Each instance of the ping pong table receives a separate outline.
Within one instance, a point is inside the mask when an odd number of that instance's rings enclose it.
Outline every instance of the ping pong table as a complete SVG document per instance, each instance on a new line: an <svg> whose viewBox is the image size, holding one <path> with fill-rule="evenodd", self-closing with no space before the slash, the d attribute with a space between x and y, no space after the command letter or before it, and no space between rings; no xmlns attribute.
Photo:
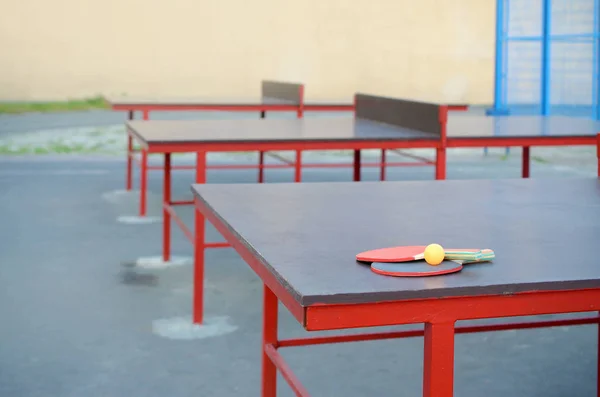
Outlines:
<svg viewBox="0 0 600 397"><path fill-rule="evenodd" d="M262 80L260 96L240 98L167 98L135 97L104 97L112 110L127 112L128 120L133 120L136 112L142 112L142 120L149 120L151 111L219 111L242 112L259 112L261 118L265 118L267 112L295 112L298 118L303 117L304 113L314 111L321 112L326 111L345 112L355 110L352 102L317 100L306 101L304 96L305 84L267 80ZM126 190L132 190L132 174L134 162L139 164L140 160L136 155L132 140L128 136L127 145ZM209 166L209 168L257 168L257 165L238 165L236 166L221 166L217 167ZM265 153L260 151L258 168L262 169ZM159 166L148 166L144 171L163 169ZM190 169L194 167L183 165L181 166L173 166L174 169ZM140 211L140 216L145 216L144 212ZM277 160L283 160L277 156Z"/></svg>
<svg viewBox="0 0 600 397"><path fill-rule="evenodd" d="M598 324L600 307L600 270L596 248L600 234L600 179L545 179L442 181L285 184L196 184L191 187L195 198L195 249L193 310L197 320L201 318L206 219L210 222L263 282L262 397L275 397L278 370L298 397L310 395L280 353L279 348L424 336L423 397L450 397L454 391L454 340L456 334L571 325ZM450 247L492 248L496 254L494 262L468 265L458 273L429 277L400 278L384 276L372 272L367 264L356 262L355 255L361 251L397 245L425 245L434 242ZM282 304L308 332L423 323L425 328L418 330L282 339L278 334L278 301ZM566 319L522 318L515 321L457 325L461 321L563 313L587 313ZM467 227L456 227L471 219Z"/></svg>
<svg viewBox="0 0 600 397"><path fill-rule="evenodd" d="M258 112L271 112L275 111L296 112L301 116L308 111L354 111L354 105L351 101L315 99L305 100L305 84L268 80L262 80L260 95L255 97L247 96L243 98L169 98L114 96L106 96L105 99L113 111L127 111L129 120L133 120L136 112L142 112L142 119L146 120L150 119L150 112L157 111L200 111L204 110Z"/></svg>

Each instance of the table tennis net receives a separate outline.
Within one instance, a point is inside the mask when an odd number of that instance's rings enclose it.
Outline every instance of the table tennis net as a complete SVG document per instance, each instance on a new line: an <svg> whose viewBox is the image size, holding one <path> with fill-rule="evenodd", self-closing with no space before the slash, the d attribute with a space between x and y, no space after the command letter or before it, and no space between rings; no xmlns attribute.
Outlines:
<svg viewBox="0 0 600 397"><path fill-rule="evenodd" d="M263 80L261 86L261 94L263 98L267 98L280 100L297 104L301 104L303 100L304 85L298 83L280 82L277 81Z"/></svg>
<svg viewBox="0 0 600 397"><path fill-rule="evenodd" d="M441 135L440 109L440 105L438 104L372 95L357 93L355 95L355 118L388 124L408 129L416 130L437 135Z"/></svg>

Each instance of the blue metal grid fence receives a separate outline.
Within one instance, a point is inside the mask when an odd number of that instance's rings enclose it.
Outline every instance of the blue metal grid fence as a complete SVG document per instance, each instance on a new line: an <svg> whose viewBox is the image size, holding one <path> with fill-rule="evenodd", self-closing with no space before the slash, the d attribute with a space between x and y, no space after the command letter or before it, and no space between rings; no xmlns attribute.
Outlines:
<svg viewBox="0 0 600 397"><path fill-rule="evenodd" d="M565 115L591 117L600 120L600 0L497 0L495 88L493 108L488 110L488 114L498 115L502 114Z"/></svg>

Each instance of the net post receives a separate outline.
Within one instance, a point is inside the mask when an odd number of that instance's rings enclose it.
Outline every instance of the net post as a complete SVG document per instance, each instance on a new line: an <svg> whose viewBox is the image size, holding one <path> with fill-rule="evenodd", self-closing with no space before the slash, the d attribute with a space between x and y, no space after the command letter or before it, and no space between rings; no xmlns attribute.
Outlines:
<svg viewBox="0 0 600 397"><path fill-rule="evenodd" d="M551 95L550 90L551 90L550 79L551 68L550 51L551 41L550 37L551 33L551 0L542 0L542 35L541 78L541 90L540 95L541 113L545 116L550 114L550 99Z"/></svg>
<svg viewBox="0 0 600 397"><path fill-rule="evenodd" d="M593 85L593 99L592 103L593 109L593 118L600 121L600 14L600 0L594 0L594 24L595 30L593 39L593 66L595 69Z"/></svg>
<svg viewBox="0 0 600 397"><path fill-rule="evenodd" d="M496 0L496 15L495 38L495 49L494 78L494 98L492 107L487 109L485 113L492 116L501 115L509 115L510 111L506 99L507 86L506 65L508 61L507 56L506 32L508 27L509 9L509 0Z"/></svg>
<svg viewBox="0 0 600 397"><path fill-rule="evenodd" d="M598 177L600 180L600 131L597 135L597 166L598 170L597 175L598 173ZM600 372L600 368L599 366L599 370ZM599 348L600 350L600 345ZM599 381L600 383L600 378ZM599 391L600 393L600 388Z"/></svg>
<svg viewBox="0 0 600 397"><path fill-rule="evenodd" d="M504 62L503 50L504 42L504 28L503 30L504 22L504 0L496 0L496 27L495 50L495 68L494 91L494 100L493 111L496 112L502 108L502 90L503 68L502 66Z"/></svg>
<svg viewBox="0 0 600 397"><path fill-rule="evenodd" d="M305 92L304 88L304 84L300 84L298 88L298 103L297 118L302 118L304 114L304 92Z"/></svg>

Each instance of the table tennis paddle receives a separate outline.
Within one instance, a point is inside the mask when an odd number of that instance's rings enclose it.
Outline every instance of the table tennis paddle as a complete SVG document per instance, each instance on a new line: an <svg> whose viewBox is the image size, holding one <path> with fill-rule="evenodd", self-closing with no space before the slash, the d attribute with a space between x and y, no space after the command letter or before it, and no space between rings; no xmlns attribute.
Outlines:
<svg viewBox="0 0 600 397"><path fill-rule="evenodd" d="M378 274L389 276L402 277L421 277L443 275L458 272L462 270L464 264L459 261L450 261L446 260L439 264L440 265L432 266L425 261L407 262L398 262L394 263L388 262L373 262L370 266L372 271Z"/></svg>
<svg viewBox="0 0 600 397"><path fill-rule="evenodd" d="M441 263L439 265L433 266L422 260L407 262L373 262L370 266L372 271L376 273L389 276L404 277L417 277L441 275L458 272L462 270L465 265L484 262L488 260L455 260L445 260Z"/></svg>
<svg viewBox="0 0 600 397"><path fill-rule="evenodd" d="M391 247L372 250L362 252L356 255L356 260L363 262L376 262L381 263L418 261L424 259L424 253L426 246L399 246L397 247ZM444 260L459 260L471 262L488 261L494 259L495 255L493 250L489 249L444 249Z"/></svg>

